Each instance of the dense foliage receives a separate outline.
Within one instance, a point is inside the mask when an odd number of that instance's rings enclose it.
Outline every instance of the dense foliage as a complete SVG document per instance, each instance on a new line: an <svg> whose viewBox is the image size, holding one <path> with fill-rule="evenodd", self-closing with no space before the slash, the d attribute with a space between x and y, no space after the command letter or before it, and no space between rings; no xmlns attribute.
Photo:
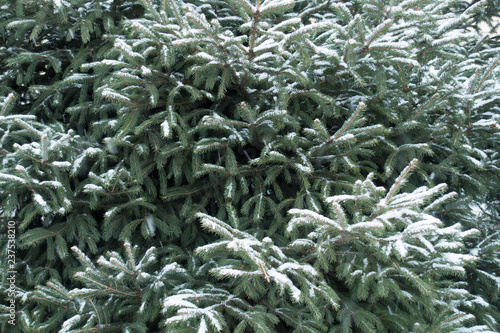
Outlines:
<svg viewBox="0 0 500 333"><path fill-rule="evenodd" d="M0 209L3 235L10 220L17 226L16 326L11 325L6 295L0 306L1 332L406 332L500 332L500 172L500 47L498 36L481 35L476 24L498 15L498 1L372 0L340 1L318 0L144 0L84 1L74 0L28 1L0 0ZM1 257L2 294L8 289L6 256ZM2 237L2 254L8 249Z"/></svg>

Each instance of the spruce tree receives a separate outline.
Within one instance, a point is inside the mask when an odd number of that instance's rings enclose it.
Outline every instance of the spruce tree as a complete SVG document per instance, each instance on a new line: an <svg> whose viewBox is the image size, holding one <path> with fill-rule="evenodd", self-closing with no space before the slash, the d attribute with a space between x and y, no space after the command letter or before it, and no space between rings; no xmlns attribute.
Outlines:
<svg viewBox="0 0 500 333"><path fill-rule="evenodd" d="M129 0L98 1L64 0L38 1L0 0L0 208L2 232L0 330L8 332L500 332L500 175L500 47L497 36L481 35L476 23L495 17L496 1L370 0L342 1L320 0ZM16 224L16 321L12 326L8 303L8 220Z"/></svg>

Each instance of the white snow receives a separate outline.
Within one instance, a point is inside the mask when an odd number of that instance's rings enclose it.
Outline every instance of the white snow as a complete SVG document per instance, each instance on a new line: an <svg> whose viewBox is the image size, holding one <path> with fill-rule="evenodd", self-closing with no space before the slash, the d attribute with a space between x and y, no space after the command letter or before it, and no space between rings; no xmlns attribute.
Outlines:
<svg viewBox="0 0 500 333"><path fill-rule="evenodd" d="M12 181L22 183L26 183L26 180L22 178L8 174L0 173L0 179Z"/></svg>
<svg viewBox="0 0 500 333"><path fill-rule="evenodd" d="M153 216L149 215L145 217L147 218L146 219L148 230L150 234L150 235L154 236L155 234L156 229L156 225L154 221Z"/></svg>
<svg viewBox="0 0 500 333"><path fill-rule="evenodd" d="M293 165L299 170L307 174L309 174L313 171L312 170L310 167L303 165L299 163L294 163Z"/></svg>
<svg viewBox="0 0 500 333"><path fill-rule="evenodd" d="M303 265L296 263L284 263L279 266L277 270L280 272L289 271L289 270L293 271L297 271L300 270L308 273L313 276L317 275L317 272L312 266L308 265Z"/></svg>
<svg viewBox="0 0 500 333"><path fill-rule="evenodd" d="M51 186L55 188L59 188L63 186L62 185L59 181L43 181L39 183L41 184L39 185L47 185Z"/></svg>
<svg viewBox="0 0 500 333"><path fill-rule="evenodd" d="M141 71L142 75L147 76L149 76L152 72L151 70L143 65L142 67L141 65Z"/></svg>
<svg viewBox="0 0 500 333"><path fill-rule="evenodd" d="M115 207L105 213L105 217L109 218L110 217L116 212L117 208L118 207Z"/></svg>
<svg viewBox="0 0 500 333"><path fill-rule="evenodd" d="M49 207L48 206L47 202L46 202L40 194L36 193L35 195L34 193L34 200L41 206L45 208Z"/></svg>
<svg viewBox="0 0 500 333"><path fill-rule="evenodd" d="M126 96L122 95L108 88L106 88L101 91L101 95L108 98L113 99L125 101L129 102L131 100Z"/></svg>
<svg viewBox="0 0 500 333"><path fill-rule="evenodd" d="M227 197L232 197L233 193L233 182L231 181L229 181L226 187L227 195Z"/></svg>
<svg viewBox="0 0 500 333"><path fill-rule="evenodd" d="M384 229L384 224L378 221L370 221L366 222L361 222L351 225L346 229L349 231L351 231L359 229Z"/></svg>
<svg viewBox="0 0 500 333"><path fill-rule="evenodd" d="M201 318L203 319L200 321L199 330L198 328L198 333L204 333L208 332L208 330L205 318Z"/></svg>
<svg viewBox="0 0 500 333"><path fill-rule="evenodd" d="M297 303L300 299L301 291L296 287L294 286L292 281L285 275L279 272L275 269L271 268L267 270L267 272L270 278L272 278L282 289L285 285L290 290L292 294L292 297Z"/></svg>
<svg viewBox="0 0 500 333"><path fill-rule="evenodd" d="M287 232L292 232L295 225L304 224L311 224L319 222L323 224L326 224L333 227L338 230L341 230L342 228L339 223L320 214L309 210L297 209L291 209L287 212L292 215L299 215L293 217L290 222L287 228Z"/></svg>
<svg viewBox="0 0 500 333"><path fill-rule="evenodd" d="M464 156L470 161L477 167L481 169L483 168L483 163L480 161L470 156L466 156L468 155Z"/></svg>
<svg viewBox="0 0 500 333"><path fill-rule="evenodd" d="M128 65L124 62L119 61L115 60L109 59L105 59L101 61L102 64L114 66L119 65Z"/></svg>
<svg viewBox="0 0 500 333"><path fill-rule="evenodd" d="M394 244L395 249L396 249L402 258L406 257L408 251L407 250L401 238L399 240L398 238Z"/></svg>
<svg viewBox="0 0 500 333"><path fill-rule="evenodd" d="M169 138L170 136L170 126L168 120L166 120L161 123L162 133L165 138Z"/></svg>
<svg viewBox="0 0 500 333"><path fill-rule="evenodd" d="M51 165L58 167L70 167L71 165L72 164L68 161L55 161L50 163L53 164Z"/></svg>
<svg viewBox="0 0 500 333"><path fill-rule="evenodd" d="M447 262L458 265L462 265L466 262L476 261L477 257L471 255L455 253L448 252L442 254L443 257Z"/></svg>
<svg viewBox="0 0 500 333"><path fill-rule="evenodd" d="M100 191L104 192L106 190L100 186L93 184L88 184L84 186L84 192L89 192Z"/></svg>
<svg viewBox="0 0 500 333"><path fill-rule="evenodd" d="M95 148L91 147L90 147L85 150L85 154L88 156L93 156L97 154L102 150L98 149Z"/></svg>
<svg viewBox="0 0 500 333"><path fill-rule="evenodd" d="M226 276L231 276L235 277L242 276L258 276L262 275L263 272L261 270L249 271L245 271L233 268L233 266L225 266L217 268L211 270L211 272L215 272L221 275Z"/></svg>
<svg viewBox="0 0 500 333"><path fill-rule="evenodd" d="M64 322L63 323L60 331L58 331L63 333L66 332L70 329L71 329L73 325L79 322L81 318L81 316L77 314L78 315L75 315Z"/></svg>
<svg viewBox="0 0 500 333"><path fill-rule="evenodd" d="M81 165L85 158L85 154L82 154L74 161L72 171L70 171L74 174L76 174L80 168Z"/></svg>

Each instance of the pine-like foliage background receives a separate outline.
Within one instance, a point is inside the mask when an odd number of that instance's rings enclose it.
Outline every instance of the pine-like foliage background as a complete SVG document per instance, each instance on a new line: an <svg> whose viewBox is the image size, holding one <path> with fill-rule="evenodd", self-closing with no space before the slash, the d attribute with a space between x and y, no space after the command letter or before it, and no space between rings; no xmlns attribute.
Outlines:
<svg viewBox="0 0 500 333"><path fill-rule="evenodd" d="M342 1L312 0L202 0L26 1L0 0L0 209L4 236L9 219L17 223L17 281L16 326L8 325L6 236L2 238L0 328L2 332L500 332L500 260L499 255L500 173L500 43L498 35L480 35L477 24L498 17L499 1L371 0Z"/></svg>

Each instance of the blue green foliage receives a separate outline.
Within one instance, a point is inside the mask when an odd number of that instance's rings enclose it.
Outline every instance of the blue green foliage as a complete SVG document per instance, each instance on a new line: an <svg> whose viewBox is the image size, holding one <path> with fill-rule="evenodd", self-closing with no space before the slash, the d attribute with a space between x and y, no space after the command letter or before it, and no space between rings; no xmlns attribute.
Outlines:
<svg viewBox="0 0 500 333"><path fill-rule="evenodd" d="M500 261L499 253L500 176L500 65L498 37L479 33L477 24L495 17L495 1L369 0L350 1L308 0L135 0L91 1L63 0L38 1L0 0L0 210L3 231L9 220L15 221L17 234L16 327L9 324L9 310L2 298L0 322L2 332L329 332L499 332ZM6 278L7 256L1 257L2 293L9 287ZM8 244L1 238L2 251L6 253Z"/></svg>

